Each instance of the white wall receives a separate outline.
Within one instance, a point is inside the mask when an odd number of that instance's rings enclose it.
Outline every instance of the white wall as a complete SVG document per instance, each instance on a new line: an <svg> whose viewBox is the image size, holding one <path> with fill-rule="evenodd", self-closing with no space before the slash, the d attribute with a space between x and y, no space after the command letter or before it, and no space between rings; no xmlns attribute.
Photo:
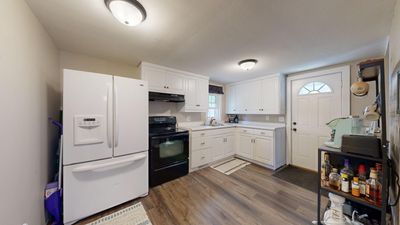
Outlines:
<svg viewBox="0 0 400 225"><path fill-rule="evenodd" d="M70 69L84 71L100 73L121 76L134 78L139 80L139 72L137 66L119 62L112 61L77 53L73 53L65 51L60 51L60 69Z"/></svg>
<svg viewBox="0 0 400 225"><path fill-rule="evenodd" d="M43 189L49 179L51 168L54 143L56 141L54 129L50 126L47 120L48 116L57 117L58 113L60 96L59 75L59 65L58 50L51 39L23 0L0 0L0 50L0 100L1 104L0 117L1 128L0 133L1 152L0 163L0 223L6 225L20 225L25 222L31 225L44 225Z"/></svg>

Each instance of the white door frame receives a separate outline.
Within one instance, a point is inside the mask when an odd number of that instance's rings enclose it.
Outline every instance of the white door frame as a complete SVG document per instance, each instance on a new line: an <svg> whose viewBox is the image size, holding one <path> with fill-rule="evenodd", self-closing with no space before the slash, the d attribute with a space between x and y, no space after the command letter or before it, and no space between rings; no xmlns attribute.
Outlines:
<svg viewBox="0 0 400 225"><path fill-rule="evenodd" d="M292 144L291 146L292 140L291 132L292 116L292 107L291 109L292 101L292 82L296 80L315 77L323 75L333 74L337 73L341 73L342 75L342 116L350 116L350 65L345 66L336 67L331 69L327 69L310 72L306 72L301 74L295 75L288 75L286 81L286 94L287 98L286 105L287 103L286 112L287 117L286 122L286 138L287 136L286 143L286 148L287 164L292 164Z"/></svg>

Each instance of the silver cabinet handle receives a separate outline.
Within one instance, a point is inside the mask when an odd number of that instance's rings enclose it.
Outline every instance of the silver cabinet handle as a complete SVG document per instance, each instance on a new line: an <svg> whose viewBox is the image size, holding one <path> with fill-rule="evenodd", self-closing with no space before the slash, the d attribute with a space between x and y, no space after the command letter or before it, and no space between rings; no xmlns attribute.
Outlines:
<svg viewBox="0 0 400 225"><path fill-rule="evenodd" d="M202 156L201 159L205 159L205 156Z"/></svg>
<svg viewBox="0 0 400 225"><path fill-rule="evenodd" d="M265 135L265 132L261 132L262 135Z"/></svg>
<svg viewBox="0 0 400 225"><path fill-rule="evenodd" d="M201 133L201 136L204 136L205 134L206 133Z"/></svg>
<svg viewBox="0 0 400 225"><path fill-rule="evenodd" d="M201 142L201 145L204 145L205 143L206 142Z"/></svg>
<svg viewBox="0 0 400 225"><path fill-rule="evenodd" d="M200 107L200 105L198 104L195 106Z"/></svg>

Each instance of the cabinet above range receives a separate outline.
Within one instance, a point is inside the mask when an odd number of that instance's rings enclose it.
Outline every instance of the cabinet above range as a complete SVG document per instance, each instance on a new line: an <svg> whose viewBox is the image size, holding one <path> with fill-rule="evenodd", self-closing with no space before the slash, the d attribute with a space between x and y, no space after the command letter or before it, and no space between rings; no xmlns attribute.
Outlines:
<svg viewBox="0 0 400 225"><path fill-rule="evenodd" d="M275 74L259 78L230 84L226 86L226 114L249 114L280 115L285 114L285 78L283 74Z"/></svg>
<svg viewBox="0 0 400 225"><path fill-rule="evenodd" d="M145 62L142 62L139 67L141 79L148 81L149 91L154 92L173 94L185 95L185 103L179 103L180 111L185 112L207 112L208 108L208 95L209 77L188 72L178 70L153 64Z"/></svg>

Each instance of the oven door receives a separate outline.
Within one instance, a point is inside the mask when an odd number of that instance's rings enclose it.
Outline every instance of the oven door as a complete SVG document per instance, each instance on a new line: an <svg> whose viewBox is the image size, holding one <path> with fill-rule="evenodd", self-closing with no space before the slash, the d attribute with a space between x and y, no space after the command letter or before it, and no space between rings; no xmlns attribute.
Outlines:
<svg viewBox="0 0 400 225"><path fill-rule="evenodd" d="M150 138L151 168L154 170L161 169L161 168L188 160L189 152L189 133L179 133L177 134L172 134L161 136L154 136Z"/></svg>

